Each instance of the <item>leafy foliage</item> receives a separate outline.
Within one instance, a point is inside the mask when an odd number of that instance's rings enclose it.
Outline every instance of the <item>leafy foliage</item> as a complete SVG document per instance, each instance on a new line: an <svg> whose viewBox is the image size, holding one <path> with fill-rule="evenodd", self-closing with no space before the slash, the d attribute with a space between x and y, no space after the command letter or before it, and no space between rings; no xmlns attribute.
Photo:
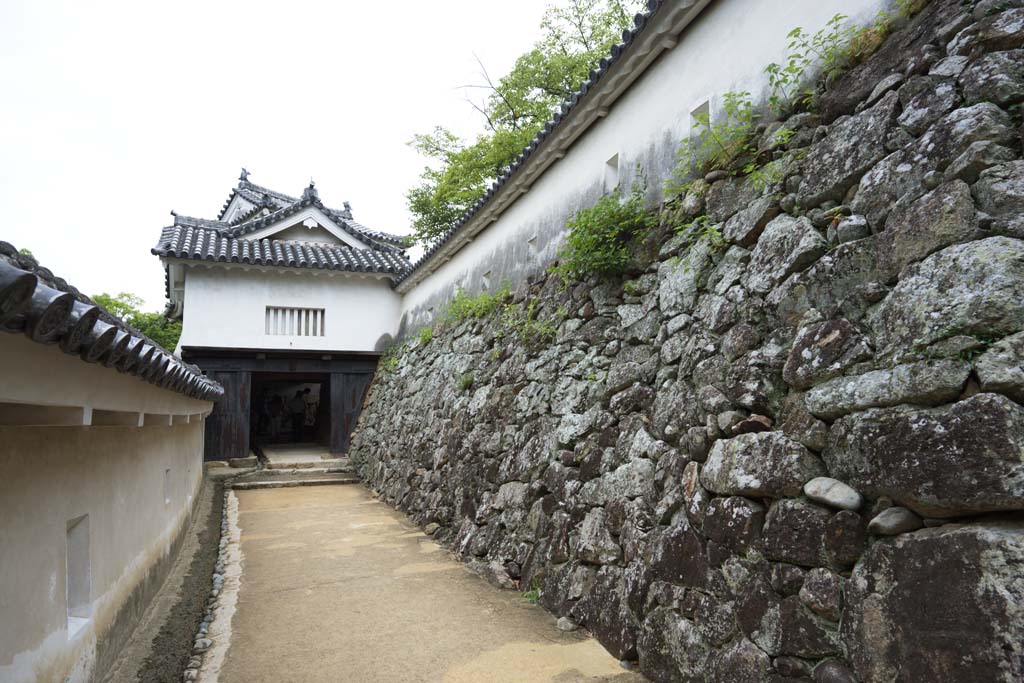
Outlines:
<svg viewBox="0 0 1024 683"><path fill-rule="evenodd" d="M428 325L421 328L420 329L417 336L420 346L426 345L428 343L432 340L434 331L433 327Z"/></svg>
<svg viewBox="0 0 1024 683"><path fill-rule="evenodd" d="M784 114L797 107L814 108L821 94L843 73L868 57L877 49L888 34L894 17L888 11L880 11L872 23L859 28L847 22L848 16L841 14L834 15L823 28L811 35L798 26L788 34L787 54L783 63L773 63L764 68L771 90L769 104L776 114ZM923 3L919 0L897 0L897 15L908 17L920 10ZM813 83L808 83L808 74L813 67L820 70L819 78Z"/></svg>
<svg viewBox="0 0 1024 683"><path fill-rule="evenodd" d="M778 159L759 165L753 161L744 166L743 171L750 179L755 188L762 192L771 187L782 183L784 172L784 165L782 160Z"/></svg>
<svg viewBox="0 0 1024 683"><path fill-rule="evenodd" d="M712 120L709 112L695 115L690 134L681 144L677 154L677 162L671 178L665 184L665 194L670 197L685 193L691 176L712 170L727 168L736 158L754 151L751 136L758 117L749 92L739 92L727 92L722 97L719 116Z"/></svg>
<svg viewBox="0 0 1024 683"><path fill-rule="evenodd" d="M377 367L386 373L392 373L397 370L400 356L407 350L406 344L392 344L381 357Z"/></svg>
<svg viewBox="0 0 1024 683"><path fill-rule="evenodd" d="M435 241L456 223L484 193L488 185L499 177L551 117L557 107L571 96L596 64L619 39L631 16L641 5L640 0L564 0L560 4L549 7L541 21L542 37L530 50L519 57L510 72L494 82L481 64L483 83L466 86L467 90L481 90L487 94L482 102L468 101L484 118L485 130L473 140L464 140L443 126L438 126L428 133L416 135L410 144L429 161L417 185L407 193L408 206L413 216L414 238L425 244Z"/></svg>
<svg viewBox="0 0 1024 683"><path fill-rule="evenodd" d="M844 72L874 52L890 30L892 16L883 10L872 24L859 28L847 22L848 16L836 14L817 32L809 34L800 26L789 32L786 57L782 63L771 63L764 69L769 81L768 107L774 115L783 115L794 109L815 107L822 92ZM751 176L756 186L763 191L781 180L782 166L776 163L760 164L752 138L759 116L748 92L729 92L724 94L715 116L705 113L695 115L690 135L682 143L677 153L677 164L664 189L667 197L676 197L686 193L691 177L717 169L733 169L746 158L741 171ZM906 17L920 9L920 0L899 0L898 12ZM781 127L771 138L772 145L785 145L795 132ZM820 70L820 77L809 83L811 69Z"/></svg>
<svg viewBox="0 0 1024 683"><path fill-rule="evenodd" d="M182 326L181 322L170 320L161 313L153 312L142 312L140 309L144 302L139 296L126 292L122 292L114 296L104 293L92 297L93 301L112 314L138 330L165 348L172 351L176 348L181 334Z"/></svg>
<svg viewBox="0 0 1024 683"><path fill-rule="evenodd" d="M486 317L498 309L498 307L509 299L511 295L511 285L505 282L501 288L494 292L483 291L475 295L471 295L461 288L457 290L456 294L446 307L444 314L444 321L450 324L456 324L467 319L478 319Z"/></svg>
<svg viewBox="0 0 1024 683"><path fill-rule="evenodd" d="M512 335L521 343L528 346L534 346L553 342L557 335L557 326L554 320L549 318L545 319L540 318L536 300L531 300L525 307L506 305L503 311L502 320L503 333Z"/></svg>
<svg viewBox="0 0 1024 683"><path fill-rule="evenodd" d="M721 231L719 225L713 223L708 215L701 215L689 223L681 226L676 229L677 234L683 235L688 243L692 245L701 240L707 240L714 249L722 249L726 247L728 243Z"/></svg>
<svg viewBox="0 0 1024 683"><path fill-rule="evenodd" d="M647 211L644 202L644 187L640 185L635 187L625 201L618 190L602 197L591 207L579 210L567 223L569 233L559 253L560 264L552 269L566 282L583 280L592 275L603 277L613 277L623 273L631 260L633 244L644 238L657 222L656 217Z"/></svg>
<svg viewBox="0 0 1024 683"><path fill-rule="evenodd" d="M845 23L848 17L842 14L836 14L817 33L809 34L799 26L788 33L787 55L783 63L770 63L764 70L768 77L771 90L768 103L778 113L786 112L798 105L813 106L817 99L818 88L806 84L808 73L812 66L819 66L824 82L830 82L846 68L848 59L847 49L857 32L853 26Z"/></svg>
<svg viewBox="0 0 1024 683"><path fill-rule="evenodd" d="M538 604L541 594L539 582L535 579L533 581L529 590L522 593L522 598L527 602L532 605Z"/></svg>
<svg viewBox="0 0 1024 683"><path fill-rule="evenodd" d="M458 386L460 391L465 392L469 390L473 386L474 382L474 376L471 372L463 374L459 379Z"/></svg>

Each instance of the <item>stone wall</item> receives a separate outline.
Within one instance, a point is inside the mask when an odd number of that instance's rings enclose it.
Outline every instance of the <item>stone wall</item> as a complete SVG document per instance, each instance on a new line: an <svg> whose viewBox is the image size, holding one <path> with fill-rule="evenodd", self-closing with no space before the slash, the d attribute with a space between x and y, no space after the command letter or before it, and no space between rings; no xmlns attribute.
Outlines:
<svg viewBox="0 0 1024 683"><path fill-rule="evenodd" d="M793 116L785 124L795 135L774 153L786 169L780 184L760 193L747 178L713 174L696 185L625 281L562 286L554 276L526 283L503 312L438 328L431 339L414 340L374 382L350 452L367 484L502 586L540 589L541 605L588 628L618 658L635 661L653 681L1016 681L1024 678L1024 189L1020 104L1024 99L1024 11L1019 2L934 1L826 94L818 113ZM707 214L725 239L688 239L666 228ZM503 319L531 309L544 333L523 336ZM760 139L770 149L774 123Z"/></svg>

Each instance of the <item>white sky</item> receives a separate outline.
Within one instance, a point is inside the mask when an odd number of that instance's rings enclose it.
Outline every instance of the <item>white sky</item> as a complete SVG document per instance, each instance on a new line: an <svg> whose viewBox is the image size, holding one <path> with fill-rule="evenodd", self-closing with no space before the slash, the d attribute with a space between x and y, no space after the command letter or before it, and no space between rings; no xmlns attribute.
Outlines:
<svg viewBox="0 0 1024 683"><path fill-rule="evenodd" d="M392 0L386 3L183 0L168 3L37 0L1 0L0 15L0 239L31 250L40 262L87 294L127 291L143 296L150 311L164 308L162 267L150 252L162 227L171 223L170 210L214 219L244 165L254 182L295 195L313 178L324 202L333 207L350 200L355 218L371 228L398 233L409 232L404 192L415 184L423 162L406 144L414 134L444 123L461 134L474 134L481 124L457 86L480 82L474 53L496 77L539 37L539 23L548 0Z"/></svg>

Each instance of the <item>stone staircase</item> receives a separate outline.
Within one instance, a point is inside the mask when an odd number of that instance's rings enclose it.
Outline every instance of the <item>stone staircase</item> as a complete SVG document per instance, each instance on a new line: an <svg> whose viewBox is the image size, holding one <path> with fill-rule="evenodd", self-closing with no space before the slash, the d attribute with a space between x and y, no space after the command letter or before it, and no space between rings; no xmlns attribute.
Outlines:
<svg viewBox="0 0 1024 683"><path fill-rule="evenodd" d="M332 457L325 447L309 444L265 446L262 459L263 468L234 478L230 487L238 490L307 486L354 484L359 482L347 457Z"/></svg>

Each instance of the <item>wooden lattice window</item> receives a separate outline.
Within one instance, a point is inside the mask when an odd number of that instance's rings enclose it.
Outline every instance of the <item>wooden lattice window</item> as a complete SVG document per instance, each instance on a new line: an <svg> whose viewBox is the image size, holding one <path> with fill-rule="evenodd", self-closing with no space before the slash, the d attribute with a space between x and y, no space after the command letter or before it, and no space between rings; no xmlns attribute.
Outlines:
<svg viewBox="0 0 1024 683"><path fill-rule="evenodd" d="M267 306L265 317L265 331L266 335L285 336L325 336L325 309L319 308L275 307Z"/></svg>

